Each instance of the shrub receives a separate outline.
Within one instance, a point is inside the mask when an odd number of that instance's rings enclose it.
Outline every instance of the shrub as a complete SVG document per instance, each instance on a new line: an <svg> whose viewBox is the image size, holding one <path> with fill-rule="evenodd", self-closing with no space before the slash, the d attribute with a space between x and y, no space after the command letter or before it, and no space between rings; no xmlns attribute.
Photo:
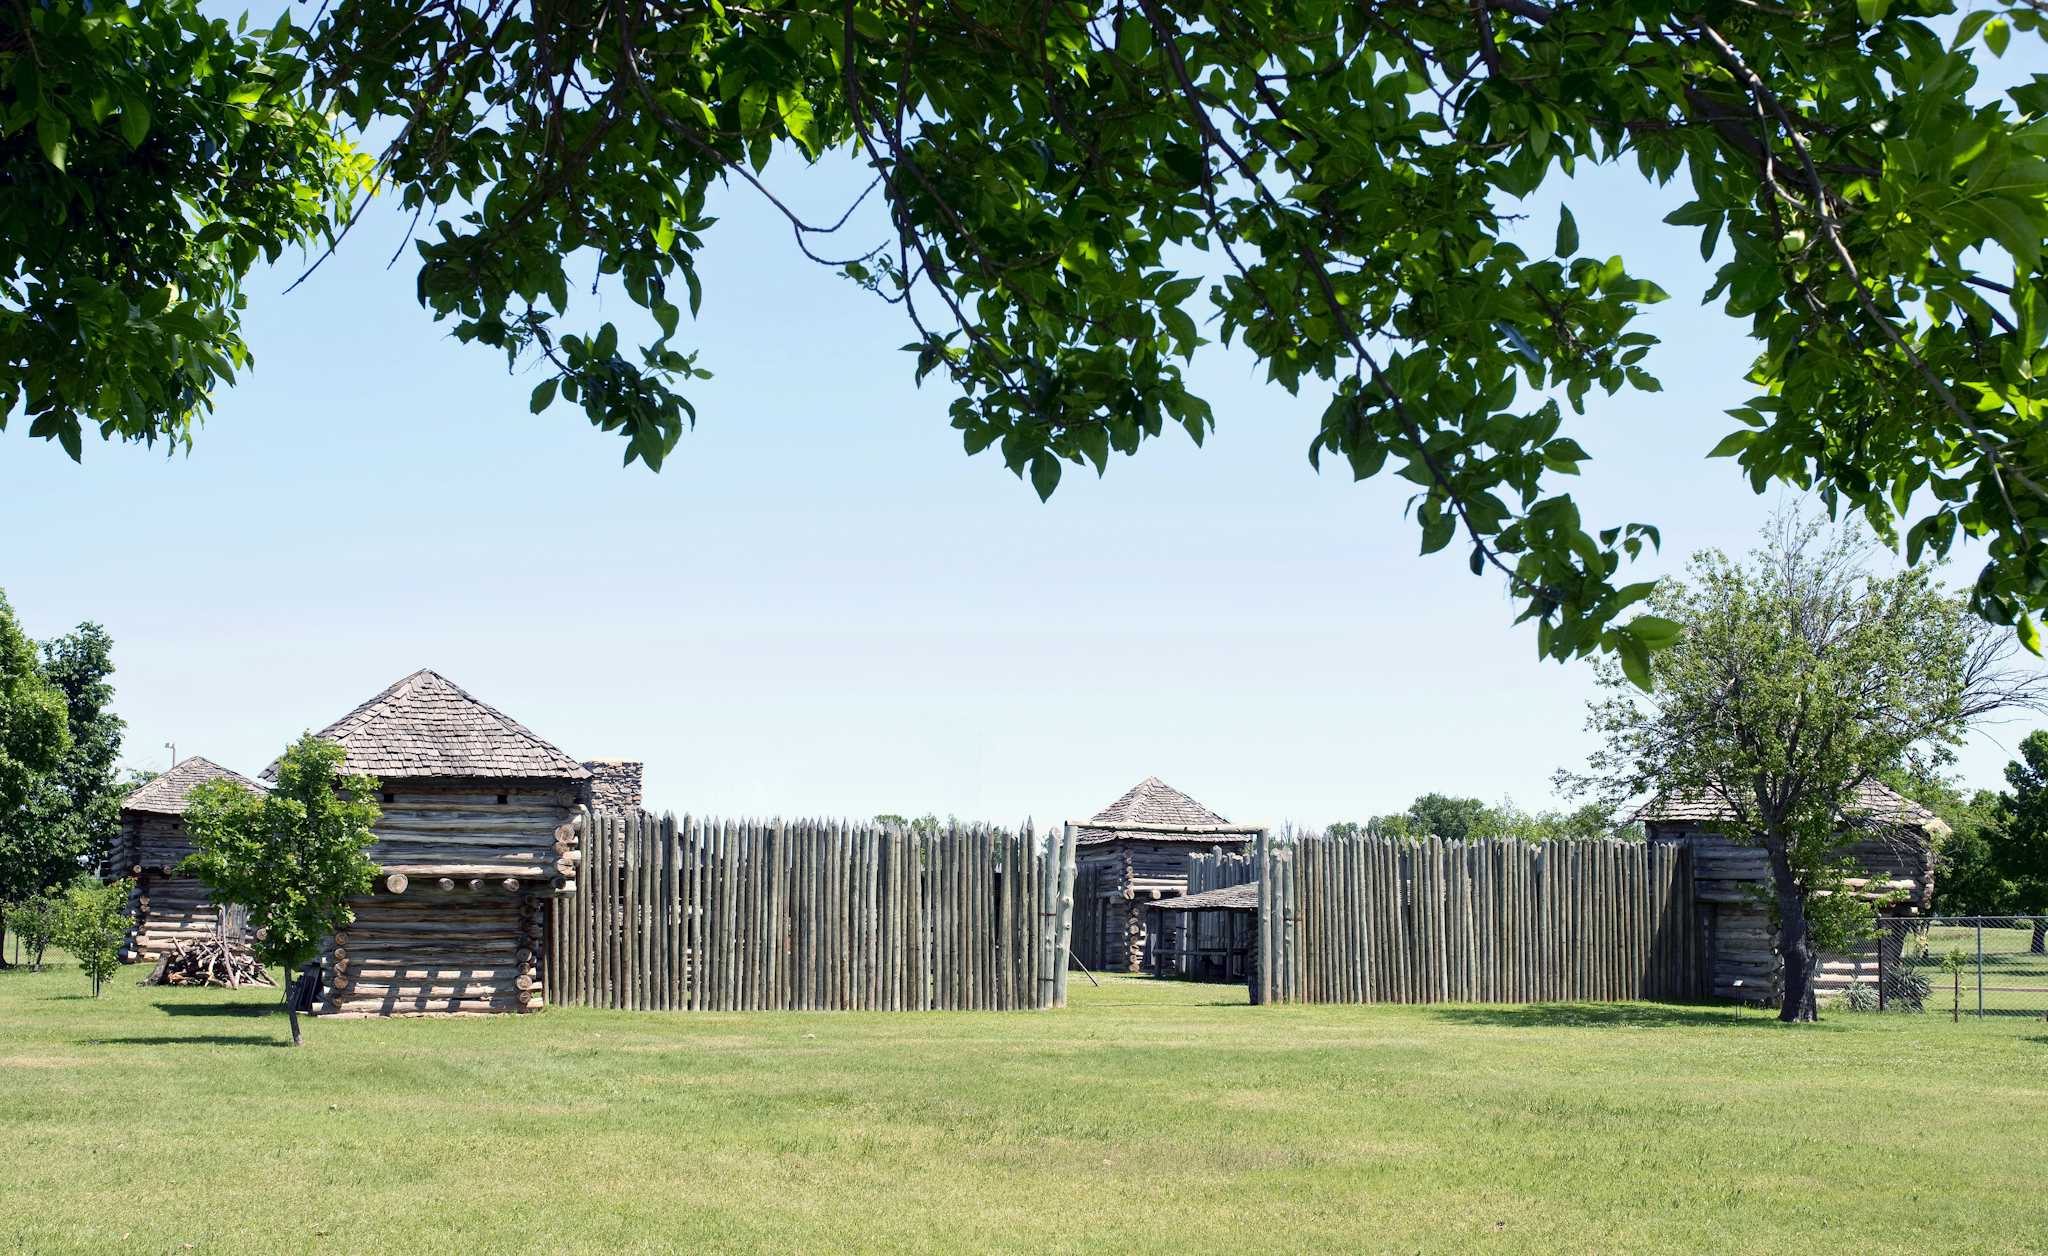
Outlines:
<svg viewBox="0 0 2048 1256"><path fill-rule="evenodd" d="M54 896L48 893L39 893L12 904L7 907L7 921L28 959L32 970L40 970L46 949L59 932L62 921L62 906Z"/></svg>
<svg viewBox="0 0 2048 1256"><path fill-rule="evenodd" d="M120 949L129 927L125 911L134 882L124 879L103 885L87 881L74 885L65 895L55 940L76 957L82 971L91 979L93 996L99 997L105 980L118 970Z"/></svg>

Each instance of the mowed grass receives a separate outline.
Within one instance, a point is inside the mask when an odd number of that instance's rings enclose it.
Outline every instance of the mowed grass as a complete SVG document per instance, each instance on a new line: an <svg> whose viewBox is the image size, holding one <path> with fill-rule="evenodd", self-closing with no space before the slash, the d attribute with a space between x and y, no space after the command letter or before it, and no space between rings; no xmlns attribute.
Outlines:
<svg viewBox="0 0 2048 1256"><path fill-rule="evenodd" d="M1077 978L1065 1013L681 1015L554 1009L536 1017L308 1023L306 1046L290 1050L274 993L146 989L128 968L96 1002L73 967L0 974L0 1249L34 1252L1080 1251L1829 1251L1936 1253L2048 1251L2048 1023L1840 1015L1818 1026L1783 1029L1755 1011L1659 1006L1249 1008L1234 987Z"/></svg>

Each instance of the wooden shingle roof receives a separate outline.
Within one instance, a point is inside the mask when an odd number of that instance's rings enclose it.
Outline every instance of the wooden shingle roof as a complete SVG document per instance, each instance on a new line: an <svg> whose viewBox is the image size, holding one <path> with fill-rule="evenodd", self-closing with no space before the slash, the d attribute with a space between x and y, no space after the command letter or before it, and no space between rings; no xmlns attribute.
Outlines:
<svg viewBox="0 0 2048 1256"><path fill-rule="evenodd" d="M586 779L590 774L580 763L515 720L478 699L438 673L424 669L403 678L323 730L317 736L339 744L347 751L343 770L386 778ZM262 774L274 780L275 761Z"/></svg>
<svg viewBox="0 0 2048 1256"><path fill-rule="evenodd" d="M1226 825L1228 821L1155 776L1149 776L1090 819L1106 824L1156 824L1167 830L1179 826ZM1146 836L1125 831L1084 827L1077 829L1077 844L1099 843L1121 837ZM1195 837L1166 831L1162 836L1172 839L1187 839L1212 844L1218 839L1213 836Z"/></svg>
<svg viewBox="0 0 2048 1256"><path fill-rule="evenodd" d="M1850 808L1851 818L1863 822L1901 826L1933 833L1946 833L1949 827L1930 810L1876 781L1866 781L1859 788ZM1704 795L1659 795L1637 810L1631 818L1636 821L1681 824L1690 823L1711 824L1728 816L1730 811L1720 800Z"/></svg>
<svg viewBox="0 0 2048 1256"><path fill-rule="evenodd" d="M190 756L136 789L123 799L121 810L126 811L177 816L183 815L190 792L201 784L214 779L226 779L254 792L266 792L267 786L199 756Z"/></svg>
<svg viewBox="0 0 2048 1256"><path fill-rule="evenodd" d="M1258 906L1259 882L1252 881L1200 893L1153 901L1145 904L1149 909L1163 912L1217 910L1257 912Z"/></svg>

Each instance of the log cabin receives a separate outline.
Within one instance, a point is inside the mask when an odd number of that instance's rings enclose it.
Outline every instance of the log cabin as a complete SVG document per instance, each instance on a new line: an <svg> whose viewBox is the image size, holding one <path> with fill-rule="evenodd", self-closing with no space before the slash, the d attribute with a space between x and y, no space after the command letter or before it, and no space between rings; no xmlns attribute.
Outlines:
<svg viewBox="0 0 2048 1256"><path fill-rule="evenodd" d="M372 893L352 900L355 921L328 940L323 954L325 982L316 1011L329 1017L534 1012L545 1006L541 949L551 896L572 891L579 851L575 817L592 772L512 718L429 669L400 680L317 734L345 749L344 772L376 777L382 814L369 857L381 866Z"/></svg>
<svg viewBox="0 0 2048 1256"><path fill-rule="evenodd" d="M1716 830L1729 811L1719 800L1702 797L1658 796L1631 817L1643 823L1648 841L1681 843L1690 847L1696 900L1713 996L1775 1005L1779 1001L1781 970L1768 901L1773 884L1766 854L1760 847L1737 843ZM1865 782L1843 822L1841 856L1857 865L1849 887L1864 896L1894 898L1882 909L1886 915L1915 915L1931 908L1937 848L1950 829L1933 812L1877 782ZM1873 985L1879 979L1878 945L1874 940L1848 953L1822 953L1815 981L1817 998L1827 1001L1857 984Z"/></svg>
<svg viewBox="0 0 2048 1256"><path fill-rule="evenodd" d="M1258 828L1238 827L1155 776L1146 778L1088 820L1076 823L1077 877L1072 943L1077 961L1090 970L1133 973L1148 971L1148 919L1143 907L1149 902L1188 893L1188 855L1199 852L1247 853Z"/></svg>
<svg viewBox="0 0 2048 1256"><path fill-rule="evenodd" d="M195 851L183 820L191 791L209 780L227 780L252 792L263 793L265 785L200 756L189 756L130 793L122 802L119 819L119 843L109 862L109 877L130 876L135 881L128 906L132 923L120 956L124 962L153 962L177 943L226 932L238 935L244 911L215 905L198 878L177 871L179 864Z"/></svg>

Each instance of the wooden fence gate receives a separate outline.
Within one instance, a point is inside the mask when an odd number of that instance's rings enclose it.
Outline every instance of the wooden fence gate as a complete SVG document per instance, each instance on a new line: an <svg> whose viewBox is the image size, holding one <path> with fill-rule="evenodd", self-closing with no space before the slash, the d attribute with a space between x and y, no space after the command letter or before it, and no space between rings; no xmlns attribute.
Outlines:
<svg viewBox="0 0 2048 1256"><path fill-rule="evenodd" d="M1399 841L1366 837L1307 837L1282 842L1264 833L1257 844L1259 957L1254 996L1260 1002L1532 1002L1573 1000L1694 999L1705 994L1704 963L1687 853L1680 845L1612 841Z"/></svg>
<svg viewBox="0 0 2048 1256"><path fill-rule="evenodd" d="M554 1003L641 1010L994 1010L1064 1006L1075 872L1072 828L1046 835L957 826L925 834L848 821L724 821L630 812L589 818L576 893L555 899L549 921L546 983Z"/></svg>

